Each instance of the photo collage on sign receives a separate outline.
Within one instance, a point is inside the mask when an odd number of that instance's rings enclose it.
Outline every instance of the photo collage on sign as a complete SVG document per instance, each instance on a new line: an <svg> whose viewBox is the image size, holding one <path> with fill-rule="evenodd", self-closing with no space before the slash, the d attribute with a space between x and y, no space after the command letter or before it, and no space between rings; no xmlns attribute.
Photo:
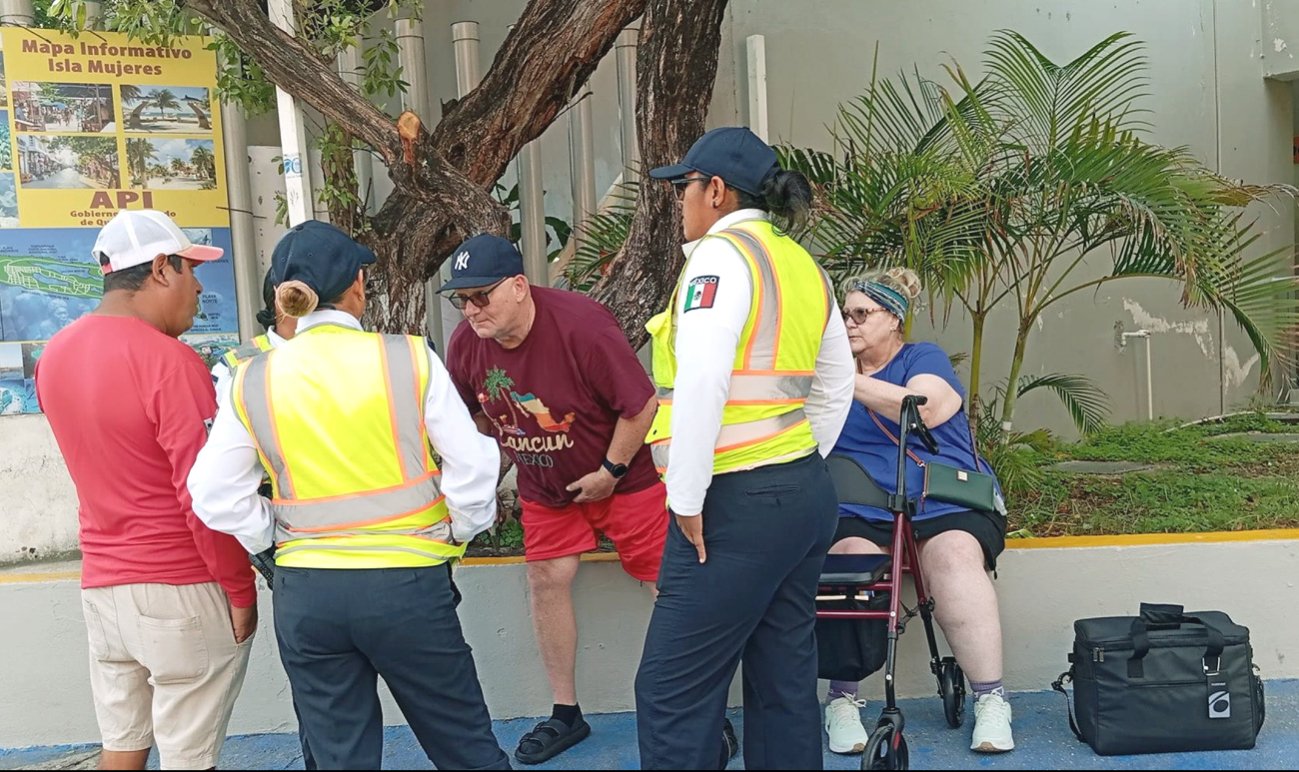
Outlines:
<svg viewBox="0 0 1299 772"><path fill-rule="evenodd" d="M150 58L162 49L143 48L116 33L98 33L101 42L86 46L52 30L3 29L0 56L0 414L39 412L34 386L34 368L49 338L99 305L104 278L91 253L101 225L124 207L167 210L193 243L225 249L222 259L197 266L195 273L203 286L199 312L190 331L182 337L210 366L239 341L232 249L220 156L219 117L213 116L215 61L203 38L179 39L164 60ZM151 75L145 84L107 75L104 67L120 63L111 57L144 57L119 62Z"/></svg>

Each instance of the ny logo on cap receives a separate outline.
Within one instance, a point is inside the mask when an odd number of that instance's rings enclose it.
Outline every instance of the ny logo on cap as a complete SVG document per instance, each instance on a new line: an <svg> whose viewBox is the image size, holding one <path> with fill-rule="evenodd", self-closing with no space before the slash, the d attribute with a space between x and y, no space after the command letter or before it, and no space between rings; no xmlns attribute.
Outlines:
<svg viewBox="0 0 1299 772"><path fill-rule="evenodd" d="M466 269L469 257L469 253L467 251L463 251L456 254L454 258L454 264L453 268L458 271Z"/></svg>

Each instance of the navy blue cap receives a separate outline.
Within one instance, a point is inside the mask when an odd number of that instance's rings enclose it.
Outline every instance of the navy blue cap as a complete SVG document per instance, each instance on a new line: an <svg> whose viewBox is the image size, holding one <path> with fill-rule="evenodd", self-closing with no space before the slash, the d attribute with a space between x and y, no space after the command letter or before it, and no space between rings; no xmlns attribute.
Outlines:
<svg viewBox="0 0 1299 772"><path fill-rule="evenodd" d="M761 195L763 184L770 175L779 169L776 152L746 127L720 127L707 132L694 143L679 164L654 168L648 173L655 179L678 179L693 171L709 176L719 176L728 186L756 196Z"/></svg>
<svg viewBox="0 0 1299 772"><path fill-rule="evenodd" d="M523 257L512 243L501 237L489 234L480 234L465 241L455 250L449 260L452 278L440 288L439 292L492 285L502 279L524 274Z"/></svg>
<svg viewBox="0 0 1299 772"><path fill-rule="evenodd" d="M290 280L302 281L316 292L323 304L340 296L354 283L361 268L376 262L376 256L370 249L358 243L342 230L328 223L314 220L308 220L292 228L279 240L272 253L270 277L275 286Z"/></svg>

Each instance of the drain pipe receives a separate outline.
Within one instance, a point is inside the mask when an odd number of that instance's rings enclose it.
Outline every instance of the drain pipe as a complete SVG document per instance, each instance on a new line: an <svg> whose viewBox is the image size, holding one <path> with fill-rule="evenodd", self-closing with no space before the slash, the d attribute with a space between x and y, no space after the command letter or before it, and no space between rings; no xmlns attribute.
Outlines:
<svg viewBox="0 0 1299 772"><path fill-rule="evenodd" d="M1151 340L1151 334L1149 330L1142 329L1129 332L1122 331L1120 323L1118 339L1120 349L1124 348L1128 338L1143 338L1145 342L1147 413L1147 419L1153 421L1153 404Z"/></svg>

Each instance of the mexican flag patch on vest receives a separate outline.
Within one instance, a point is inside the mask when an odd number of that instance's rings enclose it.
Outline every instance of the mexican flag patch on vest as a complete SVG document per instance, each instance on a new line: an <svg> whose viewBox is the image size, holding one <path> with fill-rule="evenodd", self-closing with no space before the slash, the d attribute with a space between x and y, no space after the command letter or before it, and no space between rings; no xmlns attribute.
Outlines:
<svg viewBox="0 0 1299 772"><path fill-rule="evenodd" d="M684 311L709 308L713 307L719 280L719 276L713 275L701 276L692 279L688 284L685 298Z"/></svg>

